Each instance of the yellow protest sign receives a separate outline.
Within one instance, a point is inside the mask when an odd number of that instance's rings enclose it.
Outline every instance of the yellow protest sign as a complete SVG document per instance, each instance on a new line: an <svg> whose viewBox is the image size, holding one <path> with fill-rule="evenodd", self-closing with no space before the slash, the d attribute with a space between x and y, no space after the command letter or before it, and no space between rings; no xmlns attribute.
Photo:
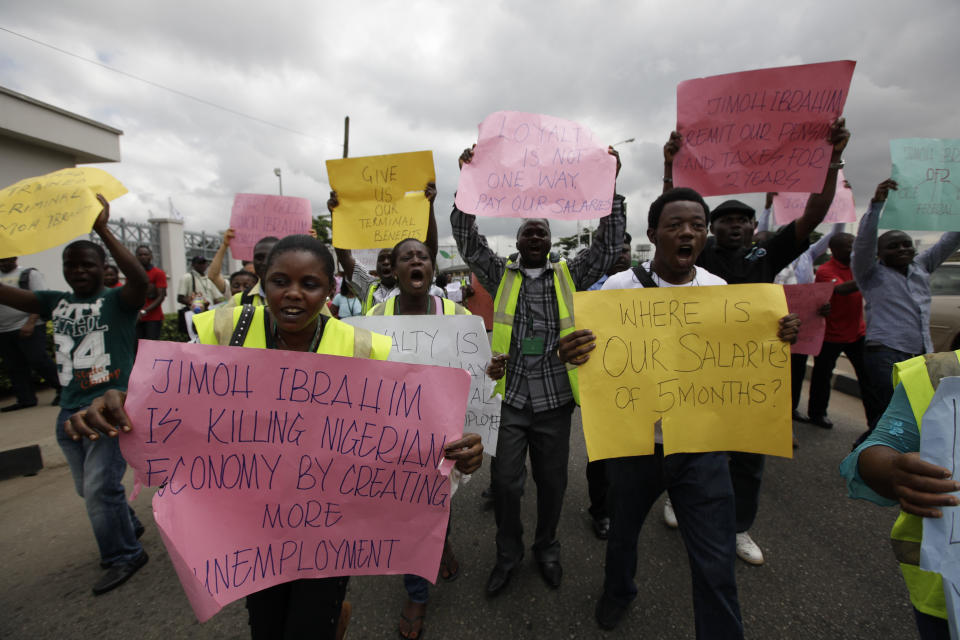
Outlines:
<svg viewBox="0 0 960 640"><path fill-rule="evenodd" d="M335 247L349 249L391 248L399 241L409 237L426 240L429 205L423 192L428 182L435 180L434 164L431 150L387 155L328 160L326 164L331 188L337 192L339 203L333 214L333 243Z"/></svg>
<svg viewBox="0 0 960 640"><path fill-rule="evenodd" d="M99 192L110 201L128 192L126 188L107 172L96 168L83 167L62 169L42 176L25 179L0 190L0 258L30 254L60 245L90 231L102 208L95 196Z"/></svg>
<svg viewBox="0 0 960 640"><path fill-rule="evenodd" d="M720 451L731 450L792 457L789 345L777 339L778 320L788 312L782 287L768 284L633 289L574 293L576 327L590 329L597 339L589 361L578 368L583 424L589 460L651 454L654 450L654 422L661 419L664 453Z"/></svg>

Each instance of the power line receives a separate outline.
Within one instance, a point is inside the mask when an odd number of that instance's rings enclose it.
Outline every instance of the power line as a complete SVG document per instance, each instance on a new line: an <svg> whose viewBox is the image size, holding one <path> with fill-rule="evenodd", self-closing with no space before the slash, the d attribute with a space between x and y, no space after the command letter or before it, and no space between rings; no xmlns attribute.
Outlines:
<svg viewBox="0 0 960 640"><path fill-rule="evenodd" d="M250 115L161 84L139 76L115 68L96 60L79 55L4 27L0 26L0 30L61 53L146 84L154 87L223 111L269 126L309 138L318 139L306 133ZM324 142L330 141L320 140Z"/></svg>

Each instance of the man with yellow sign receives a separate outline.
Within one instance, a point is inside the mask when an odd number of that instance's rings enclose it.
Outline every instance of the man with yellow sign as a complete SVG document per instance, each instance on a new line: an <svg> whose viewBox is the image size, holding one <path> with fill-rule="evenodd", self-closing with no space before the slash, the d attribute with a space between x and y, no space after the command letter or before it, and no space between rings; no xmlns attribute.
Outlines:
<svg viewBox="0 0 960 640"><path fill-rule="evenodd" d="M604 590L596 609L596 620L602 629L616 628L636 594L637 541L644 517L665 489L671 497L690 560L697 636L709 633L718 637L743 637L734 569L736 560L734 499L726 452L683 447L680 452L664 451L664 432L658 419L645 434L654 435L655 443L651 454L616 457L604 453L594 434L588 431L589 371L601 368L599 363L581 372L585 433L591 460L606 456L611 492L612 522L606 552ZM648 217L648 237L657 249L651 261L609 277L602 290L725 285L725 281L695 263L706 242L708 207L701 196L691 189L674 189L660 196L651 206ZM724 323L722 310L697 315L692 302L664 305L665 314L656 313L656 303L649 305L645 318L658 327L673 321L685 324ZM572 365L585 365L596 345L596 336L588 329L579 329L559 340L558 358ZM592 322L588 308L597 307L603 294L581 293L574 299L579 326ZM793 314L780 317L777 335L784 342L795 340L800 321ZM605 372L618 378L623 372L614 371L620 366L608 358L608 346L617 339L614 335L603 344L599 359ZM755 352L742 358L746 368L750 362L771 361L784 349L770 345L763 357ZM673 365L665 352L650 356L640 368ZM644 432L644 428L615 420L617 433ZM781 385L785 401L780 403L785 416L789 415L788 385ZM652 413L665 412L683 400L675 398L669 405L649 409ZM705 351L699 357L702 366L706 360ZM789 359L788 354L782 357L781 368ZM767 313L765 323L776 317ZM635 355L633 369L638 369ZM643 322L638 314L633 319Z"/></svg>

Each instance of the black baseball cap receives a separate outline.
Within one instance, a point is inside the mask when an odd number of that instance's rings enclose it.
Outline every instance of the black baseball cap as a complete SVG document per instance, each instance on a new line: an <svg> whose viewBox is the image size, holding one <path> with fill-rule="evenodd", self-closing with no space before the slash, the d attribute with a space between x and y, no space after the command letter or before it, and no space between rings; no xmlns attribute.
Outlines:
<svg viewBox="0 0 960 640"><path fill-rule="evenodd" d="M712 210L710 218L711 223L715 221L722 216L731 213L743 213L751 218L755 218L756 213L754 208L738 200L728 200L719 205Z"/></svg>

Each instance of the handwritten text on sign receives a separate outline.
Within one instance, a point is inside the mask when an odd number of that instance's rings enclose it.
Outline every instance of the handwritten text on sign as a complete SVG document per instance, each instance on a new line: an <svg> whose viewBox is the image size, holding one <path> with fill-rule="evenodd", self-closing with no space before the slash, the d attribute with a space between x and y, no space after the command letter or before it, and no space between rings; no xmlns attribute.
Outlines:
<svg viewBox="0 0 960 640"><path fill-rule="evenodd" d="M237 260L252 260L254 246L260 239L270 236L280 238L290 235L307 233L312 225L312 214L310 200L303 198L278 196L259 194L236 194L229 225L236 233L230 245L231 254Z"/></svg>
<svg viewBox="0 0 960 640"><path fill-rule="evenodd" d="M500 397L490 398L495 384L486 374L486 368L492 358L492 354L483 320L479 315L462 316L365 316L345 319L350 324L389 336L394 340L390 355L391 361L454 367L466 370L472 376L463 432L473 432L481 436L485 452L495 456L500 416Z"/></svg>
<svg viewBox="0 0 960 640"><path fill-rule="evenodd" d="M229 602L272 585L300 578L348 575L414 573L433 580L438 570L448 515L449 480L438 471L444 444L462 434L469 376L465 372L441 368L301 353L240 348L142 341L131 379L126 406L135 430L121 439L122 452L143 485L162 485L153 498L154 517L197 618L204 622Z"/></svg>
<svg viewBox="0 0 960 640"><path fill-rule="evenodd" d="M890 142L892 164L892 178L898 182L898 190L889 192L881 220L881 227L891 229L944 231L960 231L960 139L897 139Z"/></svg>
<svg viewBox="0 0 960 640"><path fill-rule="evenodd" d="M0 256L13 256L31 254L63 244L90 231L102 208L95 196L99 192L108 200L113 200L127 193L126 187L102 169L84 167L64 169L41 176L22 180L0 190Z"/></svg>
<svg viewBox="0 0 960 640"><path fill-rule="evenodd" d="M564 219L586 219L603 217L611 212L616 172L616 160L607 151L606 146L597 143L589 129L574 122L544 115L516 112L502 111L491 114L479 126L479 136L472 161L462 167L456 195L456 206L463 211L482 216L530 217Z"/></svg>
<svg viewBox="0 0 960 640"><path fill-rule="evenodd" d="M855 64L852 60L750 71L683 81L677 87L677 127L684 139L681 149L674 159L673 172L675 186L691 187L704 195L781 191L818 193L822 190L831 155L831 147L827 141L830 125L842 113Z"/></svg>
<svg viewBox="0 0 960 640"><path fill-rule="evenodd" d="M828 211L823 221L825 223L856 222L856 211L853 193L851 188L845 185L845 180L842 169L838 173L837 187L834 198ZM801 217L805 210L810 194L782 192L775 196L773 200L773 208L775 217L778 224L784 225Z"/></svg>
<svg viewBox="0 0 960 640"><path fill-rule="evenodd" d="M339 206L333 211L333 245L339 248L352 249L391 248L399 241L410 237L426 240L429 205L424 193L427 183L435 180L432 151L421 152L331 160L326 162L329 181L339 200Z"/></svg>
<svg viewBox="0 0 960 640"><path fill-rule="evenodd" d="M789 346L777 339L778 320L788 312L781 286L766 284L657 288L574 293L576 327L590 329L596 337L596 347L587 363L579 367L583 425L590 460L654 453L654 421L662 419L664 453L733 450L787 456L792 453Z"/></svg>

